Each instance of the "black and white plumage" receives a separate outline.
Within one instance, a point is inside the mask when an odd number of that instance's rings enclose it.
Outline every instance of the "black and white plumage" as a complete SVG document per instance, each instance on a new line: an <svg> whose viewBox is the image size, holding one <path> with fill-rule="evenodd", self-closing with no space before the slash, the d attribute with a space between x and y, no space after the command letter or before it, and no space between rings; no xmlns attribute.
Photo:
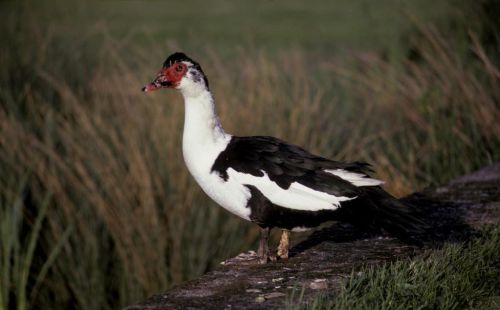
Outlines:
<svg viewBox="0 0 500 310"><path fill-rule="evenodd" d="M346 163L334 161L314 155L299 147L272 137L262 136L240 137L230 135L223 130L215 112L214 100L208 86L208 81L199 64L192 60L182 53L175 53L168 57L155 80L144 87L142 91L151 91L161 88L175 88L181 91L186 106L183 139L183 153L186 164L190 172L207 195L224 208L244 219L254 222L261 227L262 235L259 252L262 261L266 261L268 256L267 239L270 229L276 227L288 231L309 229L329 220L349 222L364 228L377 229L382 228L403 239L411 240L412 234L420 231L422 223L414 217L413 209L392 197L380 187L384 182L369 176L369 165L360 162Z"/></svg>

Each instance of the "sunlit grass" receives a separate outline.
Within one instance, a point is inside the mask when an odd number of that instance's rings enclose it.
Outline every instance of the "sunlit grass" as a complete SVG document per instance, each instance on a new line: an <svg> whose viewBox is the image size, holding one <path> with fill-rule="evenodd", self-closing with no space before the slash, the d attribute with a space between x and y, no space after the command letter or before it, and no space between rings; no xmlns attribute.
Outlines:
<svg viewBox="0 0 500 310"><path fill-rule="evenodd" d="M411 261L400 261L380 267L369 267L357 272L353 272L348 280L339 292L333 292L329 295L324 294L317 297L309 303L303 303L301 294L290 295L287 306L288 309L308 309L312 310L327 309L497 309L500 305L500 279L498 275L500 271L498 253L500 249L500 236L498 227L483 232L481 237L466 244L453 244L447 245L442 249Z"/></svg>

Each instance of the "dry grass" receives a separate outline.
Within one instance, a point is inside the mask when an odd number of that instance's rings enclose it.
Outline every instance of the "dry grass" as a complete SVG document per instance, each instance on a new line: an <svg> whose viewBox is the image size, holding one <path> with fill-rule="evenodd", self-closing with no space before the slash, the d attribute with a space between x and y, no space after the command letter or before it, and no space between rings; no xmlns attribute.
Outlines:
<svg viewBox="0 0 500 310"><path fill-rule="evenodd" d="M475 35L471 33L471 49L474 53L474 61L470 62L464 61L464 57L455 53L453 48L434 28L420 28L422 38L417 42L419 57L417 61L405 61L400 69L371 55L362 61L357 72L342 70L341 74L350 78L353 89L351 93L353 101L364 105L365 110L361 120L365 120L361 126L366 126L354 140L356 145L360 145L371 153L375 163L376 171L386 180L390 180L388 185L392 192L400 195L426 185L444 182L455 176L468 172L477 167L475 163L493 161L499 146L500 124L497 120L500 116L499 104L500 92L499 84L500 74L479 44Z"/></svg>
<svg viewBox="0 0 500 310"><path fill-rule="evenodd" d="M48 205L30 271L34 280L56 247L61 247L29 302L42 308L72 307L85 309L114 308L135 302L170 285L198 275L215 266L221 258L247 248L255 241L256 233L251 227L218 208L202 194L184 167L180 146L184 107L179 94L160 92L146 96L139 92L140 87L153 76L165 55L143 50L128 42L118 42L104 34L104 43L87 51L76 45L69 48L78 54L65 57L51 47L58 44L58 33L38 34L30 42L37 49L22 48L25 54L16 56L18 41L0 60L3 71L0 93L0 153L2 218L16 201L22 203L25 221L17 228L18 236L2 232L2 240L14 240L21 249L44 200ZM453 53L453 47L432 28L423 28L419 62L408 61L397 67L370 53L354 61L357 67L341 66L332 59L320 59L313 64L305 52L298 50L272 57L263 52L242 52L233 60L221 59L208 49L205 54L195 55L210 78L223 124L229 132L240 134L266 134L279 136L323 155L346 160L365 160L371 162L379 176L387 181L387 189L396 194L408 193L433 182L440 182L498 159L500 151L499 71L471 33L471 48L475 55L468 62ZM10 294L16 286L15 276L8 274L9 284L0 290L2 308L19 304L21 296ZM12 258L3 255L0 269ZM171 48L163 46L154 49L163 53ZM26 289L32 293L33 285L29 282ZM87 60L90 50L95 57Z"/></svg>

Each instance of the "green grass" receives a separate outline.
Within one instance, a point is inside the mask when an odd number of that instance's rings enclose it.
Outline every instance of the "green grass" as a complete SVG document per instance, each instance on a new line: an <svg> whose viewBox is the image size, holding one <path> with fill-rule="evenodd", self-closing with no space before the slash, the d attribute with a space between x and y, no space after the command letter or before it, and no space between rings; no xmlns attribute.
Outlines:
<svg viewBox="0 0 500 310"><path fill-rule="evenodd" d="M159 1L41 2L0 2L0 217L2 223L0 309L32 307L46 308L111 309L135 303L154 293L213 269L222 259L255 246L257 232L252 225L231 216L206 198L185 169L181 152L183 108L180 96L174 92L140 93L140 87L154 76L166 55L175 50L183 50L201 63L209 78L223 125L229 132L242 135L261 134L278 136L321 154L341 160L365 160L372 164L391 192L400 195L431 184L440 183L500 159L500 131L498 53L492 53L482 31L463 36L468 28L479 30L475 22L463 24L464 7L451 11L445 3L430 7L407 1L358 2L338 1L335 6L320 1L304 7L296 0L282 5L272 2L257 6L220 0L221 5L199 10L200 2L167 4ZM405 15L408 11L427 22L413 23ZM451 33L444 16L455 22Z"/></svg>
<svg viewBox="0 0 500 310"><path fill-rule="evenodd" d="M306 4L298 0L284 1L259 1L255 2L215 0L208 4L202 0L174 1L150 1L146 2L126 0L104 1L73 1L54 0L50 1L21 1L21 7L16 1L0 3L3 19L16 19L20 24L29 23L35 18L43 29L50 29L54 35L62 36L71 40L89 38L103 33L121 41L134 42L150 46L153 41L165 47L181 49L191 54L198 51L203 52L208 46L224 56L233 57L238 49L263 49L274 52L289 49L307 49L311 54L320 53L331 55L363 50L383 49L395 53L401 52L401 35L414 29L412 18L423 22L443 20L465 14L460 9L446 1L439 2L427 0L418 1L400 0L359 1L339 0L332 2L321 0L310 1ZM6 27L16 23L11 21ZM18 16L12 15L15 10Z"/></svg>
<svg viewBox="0 0 500 310"><path fill-rule="evenodd" d="M36 260L34 258L36 247L40 245L41 230L46 217L51 197L49 196L45 197L39 206L38 213L34 219L27 235L23 237L23 227L27 223L23 221L23 208L22 193L17 192L14 197L3 197L8 199L2 200L0 207L2 218L0 222L0 238L2 253L0 257L0 265L1 269L0 304L0 308L8 308L8 305L15 304L17 309L28 309L32 305L30 301L35 300L38 292L49 271L66 242L71 232L71 227L68 227L65 232L46 249L48 251L46 259L42 262L41 266L33 266ZM24 189L25 183L21 182L20 190ZM15 301L8 300L13 297L11 295L15 296ZM37 269L36 273L32 272L32 268Z"/></svg>
<svg viewBox="0 0 500 310"><path fill-rule="evenodd" d="M401 261L380 267L371 267L352 273L347 283L342 287L340 291L329 295L320 295L310 302L305 304L298 297L296 300L290 299L287 306L288 309L399 309L498 309L500 305L500 259L498 255L500 251L500 229L497 227L490 230L485 230L480 237L466 244L450 244L439 250L427 254L412 260Z"/></svg>

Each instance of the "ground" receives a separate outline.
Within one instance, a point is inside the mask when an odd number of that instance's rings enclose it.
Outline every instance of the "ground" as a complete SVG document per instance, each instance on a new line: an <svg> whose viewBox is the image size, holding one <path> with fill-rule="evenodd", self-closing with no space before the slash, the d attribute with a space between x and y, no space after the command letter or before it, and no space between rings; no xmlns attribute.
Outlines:
<svg viewBox="0 0 500 310"><path fill-rule="evenodd" d="M394 238L359 231L346 224L335 224L312 234L308 239L294 246L291 250L289 260L279 261L263 265L248 264L245 259L245 253L221 263L219 268L199 278L180 285L168 291L153 296L142 303L127 308L127 310L156 309L263 309L284 308L291 291L300 289L304 295L301 301L312 300L320 291L332 293L339 289L354 271L371 266L381 265L398 260L431 253L447 243L464 241L474 234L475 230L487 224L498 224L500 219L500 164L496 164L457 179L446 185L427 189L404 198L425 211L427 220L433 227L424 248L405 244Z"/></svg>

